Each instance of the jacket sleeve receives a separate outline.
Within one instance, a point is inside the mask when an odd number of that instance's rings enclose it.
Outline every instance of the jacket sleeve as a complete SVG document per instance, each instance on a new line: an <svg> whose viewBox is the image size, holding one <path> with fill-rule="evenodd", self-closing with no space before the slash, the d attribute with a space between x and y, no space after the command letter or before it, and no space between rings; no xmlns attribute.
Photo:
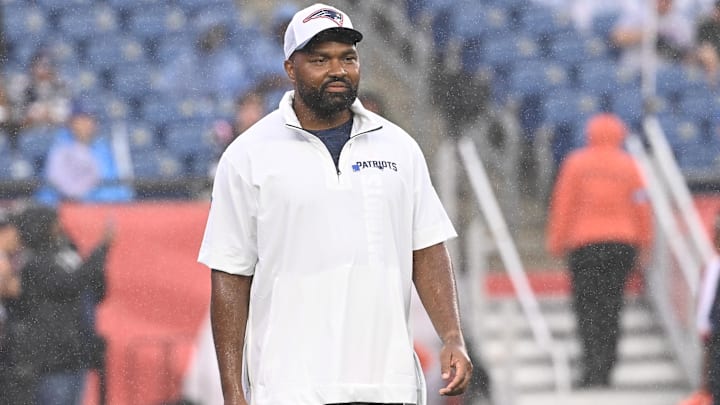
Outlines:
<svg viewBox="0 0 720 405"><path fill-rule="evenodd" d="M82 272L86 272L88 277L87 284L98 304L104 298L106 291L105 268L106 260L109 249L109 245L106 243L102 243L95 248L83 263L81 269Z"/></svg>
<svg viewBox="0 0 720 405"><path fill-rule="evenodd" d="M50 299L61 301L66 301L76 297L89 288L92 280L103 276L103 268L89 265L86 263L73 270L68 270L68 267L60 264L58 255L54 253L39 255L29 261L25 266L22 272L22 278L23 290L33 291Z"/></svg>
<svg viewBox="0 0 720 405"><path fill-rule="evenodd" d="M549 253L557 257L563 256L567 247L566 244L568 233L568 228L572 220L570 217L572 211L573 197L572 191L573 187L573 167L569 158L561 166L553 191L551 198L546 233L546 247Z"/></svg>

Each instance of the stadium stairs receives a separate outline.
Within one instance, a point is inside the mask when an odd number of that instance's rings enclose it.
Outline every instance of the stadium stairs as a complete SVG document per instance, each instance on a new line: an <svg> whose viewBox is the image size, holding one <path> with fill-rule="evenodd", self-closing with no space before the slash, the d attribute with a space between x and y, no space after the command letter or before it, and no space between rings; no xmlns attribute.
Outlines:
<svg viewBox="0 0 720 405"><path fill-rule="evenodd" d="M636 276L628 281L627 302L622 314L618 361L613 374L611 386L603 389L580 390L575 388L568 394L557 394L554 380L553 367L549 357L534 340L527 320L522 315L508 279L500 272L489 277L486 284L488 295L482 315L481 338L482 356L490 371L493 379L495 403L507 405L556 405L635 404L642 400L643 405L674 405L689 393L690 389L673 357L669 346L655 315L642 296L642 280ZM569 354L572 377L577 380L578 370L579 346L569 292L569 283L565 272L560 270L530 273L530 282L538 298L540 309L547 322L553 337Z"/></svg>

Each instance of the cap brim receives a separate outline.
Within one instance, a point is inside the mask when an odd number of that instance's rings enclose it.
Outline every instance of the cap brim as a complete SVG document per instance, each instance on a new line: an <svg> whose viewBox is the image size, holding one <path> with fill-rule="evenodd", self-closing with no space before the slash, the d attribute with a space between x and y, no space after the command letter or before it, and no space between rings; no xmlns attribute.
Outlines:
<svg viewBox="0 0 720 405"><path fill-rule="evenodd" d="M302 50L309 46L319 42L334 41L351 44L355 44L359 42L363 39L363 34L354 29L345 27L336 27L323 30L314 36L304 44L295 49L297 51Z"/></svg>

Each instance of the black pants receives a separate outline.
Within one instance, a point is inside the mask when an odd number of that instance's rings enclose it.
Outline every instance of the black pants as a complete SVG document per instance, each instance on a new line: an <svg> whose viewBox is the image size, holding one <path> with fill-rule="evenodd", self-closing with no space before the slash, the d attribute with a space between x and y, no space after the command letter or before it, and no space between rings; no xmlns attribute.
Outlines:
<svg viewBox="0 0 720 405"><path fill-rule="evenodd" d="M620 334L620 314L624 300L624 288L627 277L635 264L636 250L632 245L618 243L600 243L585 246L570 252L568 263L572 275L573 304L582 351L582 365L581 386L609 385L610 375L617 359L617 346Z"/></svg>

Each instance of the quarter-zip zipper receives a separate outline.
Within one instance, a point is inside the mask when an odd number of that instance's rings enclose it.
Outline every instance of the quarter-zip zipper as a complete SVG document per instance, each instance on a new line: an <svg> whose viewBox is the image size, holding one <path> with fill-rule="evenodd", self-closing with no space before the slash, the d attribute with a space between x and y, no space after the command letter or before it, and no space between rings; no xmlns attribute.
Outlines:
<svg viewBox="0 0 720 405"><path fill-rule="evenodd" d="M343 152L354 139L358 137L378 130L382 128L382 126L352 135L350 137L341 149L337 166L335 163L330 152L326 146L318 137L311 133L300 127L289 124L285 125L299 131L317 148L322 149L324 154L330 161L335 171L338 183L340 184L342 172L340 168L342 160Z"/></svg>

